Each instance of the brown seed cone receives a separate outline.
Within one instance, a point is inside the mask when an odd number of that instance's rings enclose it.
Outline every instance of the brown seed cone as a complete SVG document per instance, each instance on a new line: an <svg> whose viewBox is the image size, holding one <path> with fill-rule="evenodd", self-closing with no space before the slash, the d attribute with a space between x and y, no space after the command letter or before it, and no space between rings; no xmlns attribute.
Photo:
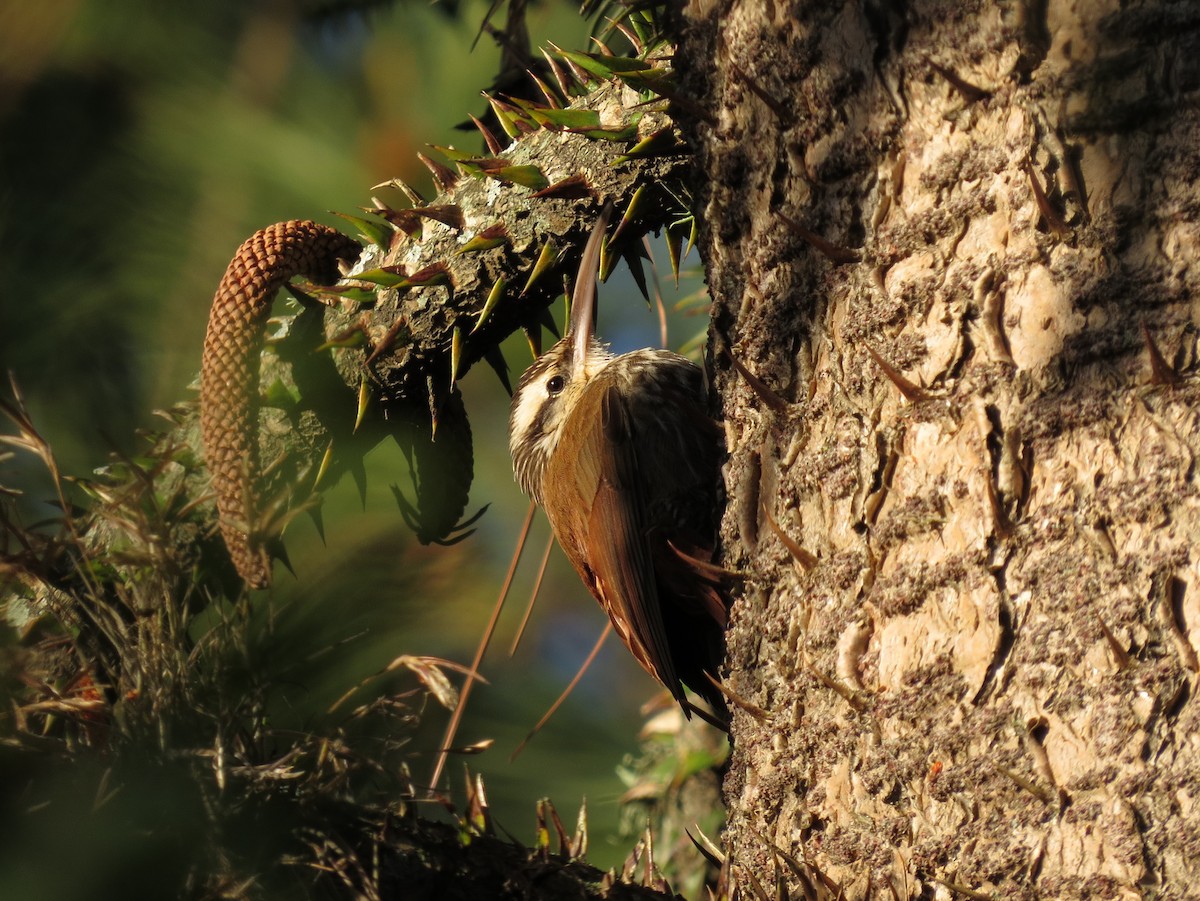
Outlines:
<svg viewBox="0 0 1200 901"><path fill-rule="evenodd" d="M213 298L202 358L200 402L202 441L216 496L221 532L237 571L251 588L267 588L271 579L270 558L257 521L256 489L259 475L257 420L258 413L260 356L263 345L263 330L275 293L290 279L299 274L318 284L332 284L339 278L337 259L356 260L362 249L355 241L337 231L311 221L287 221L260 230L240 245Z"/></svg>

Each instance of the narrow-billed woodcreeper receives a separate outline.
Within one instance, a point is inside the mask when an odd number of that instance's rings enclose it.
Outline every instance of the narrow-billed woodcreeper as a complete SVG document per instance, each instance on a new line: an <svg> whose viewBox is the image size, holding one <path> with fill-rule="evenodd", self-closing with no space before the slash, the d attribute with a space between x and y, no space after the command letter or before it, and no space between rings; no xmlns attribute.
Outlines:
<svg viewBox="0 0 1200 901"><path fill-rule="evenodd" d="M714 549L719 469L723 451L720 430L707 414L703 371L684 357L665 350L644 349L617 356L592 336L599 260L611 207L606 206L586 245L573 293L569 325L565 337L535 361L523 376L512 401L509 437L516 479L524 491L543 507L561 547L612 623L616 633L646 671L666 688L689 715L694 708L684 695L683 684L707 699L721 720L727 716L722 694L713 683L723 658L727 607L717 568L708 562Z"/></svg>

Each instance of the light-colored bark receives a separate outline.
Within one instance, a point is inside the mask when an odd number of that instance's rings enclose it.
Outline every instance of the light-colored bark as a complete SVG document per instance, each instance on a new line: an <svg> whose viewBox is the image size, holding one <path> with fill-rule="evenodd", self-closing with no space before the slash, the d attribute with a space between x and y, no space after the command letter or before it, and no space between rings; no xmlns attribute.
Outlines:
<svg viewBox="0 0 1200 901"><path fill-rule="evenodd" d="M1185 897L1200 887L1200 756L1195 689L1200 628L1200 509L1195 462L1200 446L1195 368L1200 229L1197 10L1188 4L1094 2L847 4L747 1L694 5L678 65L701 114L694 127L716 340L790 403L786 414L773 412L719 352L714 357L728 437L726 563L748 575L730 631L730 687L771 716L735 715L727 839L736 874L807 883L817 894L853 898L952 897L955 888L1002 897ZM813 247L788 220L862 256L839 265ZM804 567L778 537L771 520L819 562ZM1182 378L1152 366L1142 328ZM918 387L904 394L884 371L888 367Z"/></svg>

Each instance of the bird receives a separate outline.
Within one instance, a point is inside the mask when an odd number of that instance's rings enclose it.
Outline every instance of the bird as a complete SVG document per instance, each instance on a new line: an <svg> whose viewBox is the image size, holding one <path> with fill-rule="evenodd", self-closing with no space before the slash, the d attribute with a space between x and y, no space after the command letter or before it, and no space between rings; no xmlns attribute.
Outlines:
<svg viewBox="0 0 1200 901"><path fill-rule="evenodd" d="M560 546L636 661L671 694L684 710L725 728L729 713L716 679L724 657L729 598L722 585L725 572L711 562L716 542L723 432L708 414L704 371L684 357L664 349L644 349L616 355L593 335L599 261L613 204L605 205L585 246L573 291L568 327L563 338L535 360L521 378L510 407L509 439L515 478L525 493L543 509ZM714 711L710 715L687 698L684 685L707 701Z"/></svg>

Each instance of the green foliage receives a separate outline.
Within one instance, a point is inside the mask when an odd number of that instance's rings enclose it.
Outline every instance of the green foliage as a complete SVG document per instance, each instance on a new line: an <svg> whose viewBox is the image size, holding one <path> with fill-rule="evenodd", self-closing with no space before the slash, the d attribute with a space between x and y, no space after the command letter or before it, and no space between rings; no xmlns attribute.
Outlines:
<svg viewBox="0 0 1200 901"><path fill-rule="evenodd" d="M7 811L28 827L26 838L76 817L87 826L97 879L114 881L137 859L103 850L148 832L156 858L152 868L166 897L207 896L248 880L309 883L322 857L314 840L348 825L328 816L331 804L354 804L363 817L398 815L415 792L407 776L408 745L426 704L428 676L380 680L357 706L299 712L286 699L296 665L332 653L333 647L296 646L289 630L276 628L283 612L252 604L239 589L211 532L211 513L197 489L202 474L183 437L191 430L187 410L173 413L173 430L154 437L141 459L118 459L94 481L69 483L59 476L52 451L19 405L4 407L16 430L4 443L42 459L60 499L61 515L31 528L22 524L9 493L0 509L0 544L4 552L0 597L11 631L3 653L9 709L1 732L11 770L26 775L20 809ZM23 846L8 844L4 854L21 855Z"/></svg>
<svg viewBox="0 0 1200 901"><path fill-rule="evenodd" d="M719 874L696 845L701 836L717 837L723 823L723 810L719 802L721 781L730 751L725 736L697 721L687 721L674 706L653 716L642 729L640 754L628 757L618 772L626 788L623 798L622 834L630 838L638 837L652 824L658 861L665 877L687 898L702 898L705 885L715 883Z"/></svg>

